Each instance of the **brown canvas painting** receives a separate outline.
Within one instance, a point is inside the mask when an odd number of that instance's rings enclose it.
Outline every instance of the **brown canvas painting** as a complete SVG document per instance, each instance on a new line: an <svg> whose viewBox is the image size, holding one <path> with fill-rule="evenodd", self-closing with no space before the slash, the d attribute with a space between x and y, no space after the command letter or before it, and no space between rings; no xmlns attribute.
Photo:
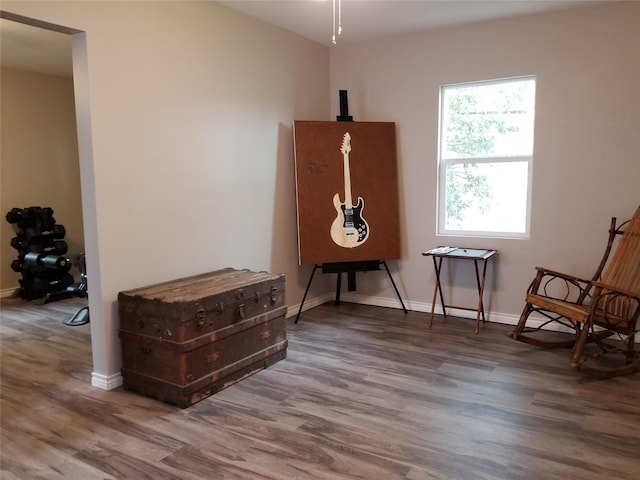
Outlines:
<svg viewBox="0 0 640 480"><path fill-rule="evenodd" d="M294 128L299 258L300 265L375 260L392 260L400 258L399 220L395 122L354 122L294 121Z"/></svg>

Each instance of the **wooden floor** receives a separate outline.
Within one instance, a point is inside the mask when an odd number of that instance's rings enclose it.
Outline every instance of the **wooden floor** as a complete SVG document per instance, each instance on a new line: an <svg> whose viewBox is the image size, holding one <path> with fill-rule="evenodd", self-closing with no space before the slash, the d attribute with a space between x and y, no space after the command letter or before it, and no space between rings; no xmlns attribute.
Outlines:
<svg viewBox="0 0 640 480"><path fill-rule="evenodd" d="M1 480L24 479L208 479L381 479L634 479L640 479L640 375L602 381L586 380L569 369L567 350L546 351L507 339L508 326L487 323L475 337L472 320L435 318L433 329L427 329L427 314L343 303L339 308L330 303L305 312L298 325L288 323L289 346L287 359L185 410L119 389L108 392L90 386L91 362L89 326L67 327L61 323L83 303L79 298L38 306L6 298L2 302L1 347Z"/></svg>

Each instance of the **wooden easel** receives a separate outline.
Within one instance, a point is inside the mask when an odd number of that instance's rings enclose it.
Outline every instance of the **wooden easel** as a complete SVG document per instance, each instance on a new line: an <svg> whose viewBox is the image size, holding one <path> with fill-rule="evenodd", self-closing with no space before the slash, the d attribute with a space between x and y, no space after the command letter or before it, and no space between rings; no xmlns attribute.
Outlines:
<svg viewBox="0 0 640 480"><path fill-rule="evenodd" d="M301 303L294 323L298 323L302 310L305 301L317 268L322 268L322 273L337 273L337 280L335 302L336 306L340 304L340 297L342 277L342 273L346 273L347 277L348 291L356 291L356 272L363 272L380 270L380 266L384 265L386 271L391 281L393 287L405 313L408 313L389 269L385 260L371 260L367 261L339 262L315 264L312 271ZM338 122L353 121L353 117L348 114L348 99L346 90L339 90L340 115L335 118Z"/></svg>
<svg viewBox="0 0 640 480"><path fill-rule="evenodd" d="M405 314L408 312L388 267L386 261L382 260L370 261L348 262L315 264L311 274L301 303L294 323L298 323L303 307L305 301L317 268L322 268L322 273L338 273L337 280L335 302L336 306L340 304L340 297L342 273L347 273L348 283L348 291L356 291L356 272L365 272L369 271L380 270L380 265L384 265L390 280Z"/></svg>

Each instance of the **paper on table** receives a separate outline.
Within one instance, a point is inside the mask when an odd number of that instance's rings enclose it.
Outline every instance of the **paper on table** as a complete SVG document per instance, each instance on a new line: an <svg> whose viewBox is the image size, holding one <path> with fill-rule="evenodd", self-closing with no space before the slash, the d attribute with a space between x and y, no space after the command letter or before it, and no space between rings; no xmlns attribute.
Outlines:
<svg viewBox="0 0 640 480"><path fill-rule="evenodd" d="M446 254L457 249L456 247L441 246L434 249L428 251L427 253L434 254Z"/></svg>

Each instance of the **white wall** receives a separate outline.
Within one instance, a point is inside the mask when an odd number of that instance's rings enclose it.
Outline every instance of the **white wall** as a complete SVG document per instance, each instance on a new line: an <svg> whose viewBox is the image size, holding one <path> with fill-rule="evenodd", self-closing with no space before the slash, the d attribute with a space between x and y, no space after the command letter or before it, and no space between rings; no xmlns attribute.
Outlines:
<svg viewBox="0 0 640 480"><path fill-rule="evenodd" d="M431 260L420 253L439 244L499 249L494 272L488 271L492 290L489 302L493 320L513 322L520 314L526 289L533 276L535 266L542 265L589 277L594 271L605 247L610 217L629 218L640 203L640 2L623 2L610 5L444 29L353 46L337 46L331 49L331 90L348 89L351 114L359 121L395 121L397 125L401 205L402 258L394 275L411 307L419 311L430 308L435 276ZM527 240L470 239L436 236L436 166L439 86L446 84L531 74L537 75L537 87L531 239ZM459 264L450 271L460 288L454 288L449 300L458 305L473 305L477 299L471 264ZM384 304L395 297L384 277L365 276L359 283L358 301Z"/></svg>
<svg viewBox="0 0 640 480"><path fill-rule="evenodd" d="M53 208L56 222L65 226L69 255L84 252L84 236L83 232L76 124L74 104L73 82L71 78L29 72L3 68L1 74L1 111L0 134L2 138L0 160L0 233L0 290L11 294L18 286L18 279L22 277L10 268L11 261L17 257L17 252L9 243L16 234L13 227L5 221L5 214L13 208L36 206Z"/></svg>
<svg viewBox="0 0 640 480"><path fill-rule="evenodd" d="M310 271L297 265L292 126L293 119L329 119L329 49L280 29L261 23L211 2L42 2L2 1L4 11L86 32L74 38L74 74L79 122L80 145L94 363L93 383L110 389L118 379L120 362L116 297L119 291L228 266L286 273L288 305L300 302ZM319 279L314 291L324 293L326 284Z"/></svg>

